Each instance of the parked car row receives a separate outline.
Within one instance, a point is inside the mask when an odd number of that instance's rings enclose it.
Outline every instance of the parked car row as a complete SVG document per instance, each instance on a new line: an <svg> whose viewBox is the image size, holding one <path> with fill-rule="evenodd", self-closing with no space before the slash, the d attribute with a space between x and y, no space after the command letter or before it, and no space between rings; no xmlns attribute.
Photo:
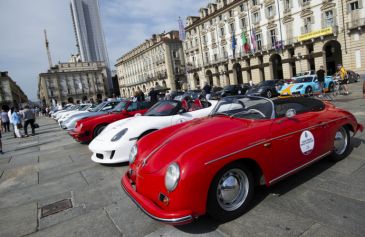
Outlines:
<svg viewBox="0 0 365 237"><path fill-rule="evenodd" d="M261 185L270 186L282 179L325 157L338 161L345 158L351 151L350 135L364 130L351 113L337 108L328 102L309 97L293 97L269 99L258 95L262 93L267 96L267 91L272 90L272 96L278 95L277 87L281 86L281 91L302 92L304 87L315 84L314 75L306 75L293 85L278 81L266 82L249 89L246 94L256 94L252 96L242 95L226 96L218 100L206 100L192 93L177 99L161 100L151 107L150 103L127 100L103 103L95 107L98 111L109 108L105 113L86 112L84 117L77 121L75 127L67 127L69 134L78 142L90 142L89 148L92 152L91 161L104 164L129 162L129 170L122 176L121 183L122 187L131 199L151 218L169 224L186 224L207 213L220 221L228 221L238 217L246 212L255 196L255 186Z"/></svg>

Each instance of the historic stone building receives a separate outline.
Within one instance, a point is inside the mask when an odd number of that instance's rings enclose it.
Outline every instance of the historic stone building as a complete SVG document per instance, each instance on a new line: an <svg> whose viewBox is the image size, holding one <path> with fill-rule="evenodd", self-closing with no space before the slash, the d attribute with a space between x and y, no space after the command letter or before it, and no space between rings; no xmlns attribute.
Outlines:
<svg viewBox="0 0 365 237"><path fill-rule="evenodd" d="M58 104L71 103L75 103L78 101L84 101L92 98L95 101L106 97L107 91L106 85L107 85L106 67L104 62L79 62L71 59L69 63L60 63L48 70L48 72L39 74L38 89L38 98L47 106Z"/></svg>
<svg viewBox="0 0 365 237"><path fill-rule="evenodd" d="M182 47L182 43L179 38L179 31L171 31L171 32L155 35L121 57L117 61L116 65L117 75L119 80L120 92L122 97L129 97L133 96L135 91L140 90L147 93L151 87L168 88L172 90L178 89L186 85L184 56Z"/></svg>
<svg viewBox="0 0 365 237"><path fill-rule="evenodd" d="M265 80L272 79L289 78L300 72L311 70L317 70L323 65L330 76L335 72L337 64L343 64L346 68L365 74L365 10L363 6L364 0L217 0L200 9L200 16L188 16L186 24L186 38L183 45L188 72L188 80L191 88L202 87L205 82L218 86L246 83L251 79L255 83ZM246 48L244 43L247 42Z"/></svg>
<svg viewBox="0 0 365 237"><path fill-rule="evenodd" d="M20 108L23 104L28 102L28 98L22 90L11 77L9 77L8 73L9 72L5 71L4 72L0 72L0 109L2 105L7 105L10 107L14 106Z"/></svg>

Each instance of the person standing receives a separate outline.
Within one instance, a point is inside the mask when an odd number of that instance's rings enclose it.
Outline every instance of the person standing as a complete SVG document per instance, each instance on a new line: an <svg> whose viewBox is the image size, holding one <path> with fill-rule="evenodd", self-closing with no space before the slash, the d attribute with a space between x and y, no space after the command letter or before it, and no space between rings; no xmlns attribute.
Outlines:
<svg viewBox="0 0 365 237"><path fill-rule="evenodd" d="M151 103L153 104L157 103L158 99L158 92L154 90L153 86L150 90L149 95Z"/></svg>
<svg viewBox="0 0 365 237"><path fill-rule="evenodd" d="M203 86L204 93L205 91L206 100L209 100L211 95L211 89L212 89L210 85L206 82L204 88Z"/></svg>
<svg viewBox="0 0 365 237"><path fill-rule="evenodd" d="M342 86L343 85L345 92L346 96L347 95L349 94L348 83L348 77L347 72L343 66L344 65L338 64L337 69L338 67L338 71L342 81L341 82Z"/></svg>
<svg viewBox="0 0 365 237"><path fill-rule="evenodd" d="M25 136L28 136L28 132L27 129L29 124L30 124L32 131L32 136L36 135L35 134L35 125L34 127L35 120L35 116L34 112L30 109L28 105L26 105L25 108L22 113L23 118L24 122L24 130Z"/></svg>
<svg viewBox="0 0 365 237"><path fill-rule="evenodd" d="M21 118L19 114L18 113L18 109L15 108L12 113L11 115L11 119L12 123L13 123L15 136L18 138L21 138L22 137L21 133L19 129L20 129L22 124L21 122Z"/></svg>
<svg viewBox="0 0 365 237"><path fill-rule="evenodd" d="M321 67L320 65L320 69L316 72L318 81L320 87L320 91L321 95L323 94L324 84L325 76L325 72L322 65Z"/></svg>

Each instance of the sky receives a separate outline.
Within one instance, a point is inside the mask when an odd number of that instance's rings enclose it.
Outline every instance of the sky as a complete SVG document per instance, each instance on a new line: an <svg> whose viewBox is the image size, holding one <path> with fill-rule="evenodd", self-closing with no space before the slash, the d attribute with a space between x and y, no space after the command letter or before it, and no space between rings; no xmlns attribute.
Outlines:
<svg viewBox="0 0 365 237"><path fill-rule="evenodd" d="M10 76L22 89L30 100L37 101L38 77L39 73L46 72L49 67L44 41L44 29L46 29L53 63L67 62L72 54L77 52L69 4L71 0L0 0L0 71L8 71ZM117 59L130 50L142 43L147 39L151 38L152 34L162 33L163 31L178 30L178 19L179 15L185 22L187 16L198 15L199 8L204 7L211 1L207 0L99 0L101 18L111 65L113 70Z"/></svg>

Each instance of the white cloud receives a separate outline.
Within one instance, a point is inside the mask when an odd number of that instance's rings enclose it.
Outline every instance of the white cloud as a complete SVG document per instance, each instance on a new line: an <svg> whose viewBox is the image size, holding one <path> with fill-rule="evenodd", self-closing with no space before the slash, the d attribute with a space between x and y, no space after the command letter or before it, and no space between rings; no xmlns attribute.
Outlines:
<svg viewBox="0 0 365 237"><path fill-rule="evenodd" d="M43 30L47 29L53 63L55 64L59 61L67 61L72 53L76 52L74 32L70 12L69 0L0 0L0 27L1 31L0 42L0 71L9 71L10 76L21 86L30 99L35 101L38 83L38 74L48 69L48 62L44 42ZM153 34L178 29L178 17L181 16L183 20L189 15L197 15L199 8L205 6L211 1L203 0L199 1L191 0L138 0L100 0L102 22L106 39L111 65L114 65L120 56L143 42Z"/></svg>

